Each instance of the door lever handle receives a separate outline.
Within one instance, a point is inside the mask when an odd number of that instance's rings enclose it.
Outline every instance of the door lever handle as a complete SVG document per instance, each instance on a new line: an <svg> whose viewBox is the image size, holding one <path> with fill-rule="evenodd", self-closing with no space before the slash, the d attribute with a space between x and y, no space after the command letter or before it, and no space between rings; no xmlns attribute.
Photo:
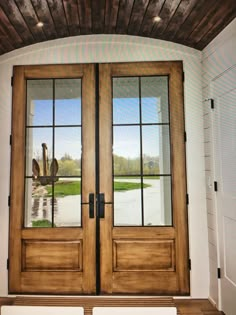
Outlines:
<svg viewBox="0 0 236 315"><path fill-rule="evenodd" d="M104 193L100 193L99 195L98 193L98 199L97 197L98 205L98 214L99 218L105 218L105 197Z"/></svg>
<svg viewBox="0 0 236 315"><path fill-rule="evenodd" d="M95 194L91 193L89 195L89 218L94 218L94 195Z"/></svg>

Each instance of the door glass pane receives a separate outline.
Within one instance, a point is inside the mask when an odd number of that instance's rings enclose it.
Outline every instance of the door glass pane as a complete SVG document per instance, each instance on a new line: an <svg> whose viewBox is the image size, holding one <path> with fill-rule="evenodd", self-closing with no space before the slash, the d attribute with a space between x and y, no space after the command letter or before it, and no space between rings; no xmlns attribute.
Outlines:
<svg viewBox="0 0 236 315"><path fill-rule="evenodd" d="M168 76L157 76L155 77L117 78L113 78L113 168L114 180L113 184L114 192L114 225L117 226L155 226L172 225L171 184L170 134L169 115L168 92ZM134 107L131 105L130 100L135 100L136 107L133 113Z"/></svg>
<svg viewBox="0 0 236 315"><path fill-rule="evenodd" d="M139 123L140 118L139 105L139 83L138 78L129 78L114 78L113 81L113 124L130 124Z"/></svg>
<svg viewBox="0 0 236 315"><path fill-rule="evenodd" d="M141 226L142 224L141 196L142 192L141 187L141 178L137 177L133 178L134 177L125 176L127 177L115 177L113 182L114 194L114 226Z"/></svg>
<svg viewBox="0 0 236 315"><path fill-rule="evenodd" d="M60 176L81 176L81 127L55 127L55 156L57 160L59 165L58 174Z"/></svg>
<svg viewBox="0 0 236 315"><path fill-rule="evenodd" d="M46 185L42 185L39 179L26 178L25 181L25 227L52 227L52 204L53 200L51 196L52 185L50 183Z"/></svg>
<svg viewBox="0 0 236 315"><path fill-rule="evenodd" d="M55 125L81 125L81 79L56 79L55 82Z"/></svg>
<svg viewBox="0 0 236 315"><path fill-rule="evenodd" d="M52 128L45 127L47 128L27 128L26 131L26 176L32 176L36 177L43 176L50 176L49 167L52 161Z"/></svg>
<svg viewBox="0 0 236 315"><path fill-rule="evenodd" d="M152 77L141 77L141 91L142 113L142 123L169 123L169 116L168 93L168 76L154 76Z"/></svg>
<svg viewBox="0 0 236 315"><path fill-rule="evenodd" d="M170 152L169 131L169 126L158 125L152 126L154 125L148 126L142 126L143 160L143 173L146 175L170 174Z"/></svg>
<svg viewBox="0 0 236 315"><path fill-rule="evenodd" d="M25 227L34 227L39 225L42 227L81 226L81 200L80 196L81 168L81 86L81 79L67 79L55 80L28 80L27 85L27 116L26 137L26 161L25 184ZM39 222L34 223L35 220Z"/></svg>
<svg viewBox="0 0 236 315"><path fill-rule="evenodd" d="M114 175L134 175L140 174L140 128L137 126L116 126L113 130L113 155L114 171Z"/></svg>
<svg viewBox="0 0 236 315"><path fill-rule="evenodd" d="M143 190L144 210L144 225L147 226L158 225L156 226L167 225L172 225L171 204L171 176L156 176L154 177L144 177L143 181L145 185L149 186Z"/></svg>
<svg viewBox="0 0 236 315"><path fill-rule="evenodd" d="M81 213L80 209L81 199L81 182L80 178L74 178L72 177L68 178L59 177L58 181L54 184L54 222L57 227L64 226L81 226Z"/></svg>
<svg viewBox="0 0 236 315"><path fill-rule="evenodd" d="M27 126L45 126L52 125L53 121L53 80L27 80Z"/></svg>

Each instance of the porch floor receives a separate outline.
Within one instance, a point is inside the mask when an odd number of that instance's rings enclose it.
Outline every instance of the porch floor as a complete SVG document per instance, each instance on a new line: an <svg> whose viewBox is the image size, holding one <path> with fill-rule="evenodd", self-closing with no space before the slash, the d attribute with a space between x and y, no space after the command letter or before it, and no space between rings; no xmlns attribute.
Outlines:
<svg viewBox="0 0 236 315"><path fill-rule="evenodd" d="M89 297L40 297L18 296L16 297L0 297L0 305L15 305L46 306L80 306L84 307L85 315L91 315L92 307L97 306L153 306L151 307L160 306L176 306L178 311L178 315L220 315L224 313L218 311L207 299L176 299L165 297L115 297L117 296L109 297L103 297L105 296L97 297L93 296Z"/></svg>

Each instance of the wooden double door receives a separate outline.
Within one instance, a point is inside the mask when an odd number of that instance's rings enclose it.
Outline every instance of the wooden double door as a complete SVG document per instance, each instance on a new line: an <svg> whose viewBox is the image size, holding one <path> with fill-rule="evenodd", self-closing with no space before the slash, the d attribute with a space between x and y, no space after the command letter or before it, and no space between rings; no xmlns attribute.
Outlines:
<svg viewBox="0 0 236 315"><path fill-rule="evenodd" d="M189 295L189 278L185 159L182 62L151 62L138 63L26 66L14 66L13 89L11 178L10 211L9 288L9 293L66 294L136 294Z"/></svg>

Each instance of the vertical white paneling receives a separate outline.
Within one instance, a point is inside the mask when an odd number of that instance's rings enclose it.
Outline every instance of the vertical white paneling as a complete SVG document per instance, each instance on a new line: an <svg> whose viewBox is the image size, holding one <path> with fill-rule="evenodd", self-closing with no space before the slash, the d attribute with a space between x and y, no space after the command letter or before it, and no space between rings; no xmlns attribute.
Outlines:
<svg viewBox="0 0 236 315"><path fill-rule="evenodd" d="M219 295L219 282L216 271L220 264L219 254L219 238L218 223L219 209L217 209L217 192L214 191L214 180L219 181L218 173L219 160L224 161L230 165L231 173L225 174L225 183L232 188L232 177L236 181L236 176L231 176L235 171L234 169L236 164L232 165L233 161L226 161L229 157L227 150L221 150L221 153L216 151L216 140L219 133L219 129L216 117L216 110L210 108L208 101L203 101L204 111L204 132L205 154L206 185L207 197L206 203L207 207L209 251L210 261L209 267L210 271L210 298L215 302L218 307L220 306ZM220 95L224 95L225 101L220 104L226 103L229 96L229 91L235 90L236 66L236 18L231 24L208 45L203 51L202 65L203 81L203 100L213 98L216 104L219 103L218 99ZM235 136L226 133L224 141L225 145L230 141L235 141ZM227 127L228 133L230 121L223 123ZM230 134L234 128L232 126ZM223 110L227 111L228 107Z"/></svg>
<svg viewBox="0 0 236 315"><path fill-rule="evenodd" d="M158 40L128 36L110 35L91 35L66 38L39 44L17 50L0 57L0 78L1 90L0 97L1 123L2 130L0 136L1 152L5 152L1 156L1 172L0 209L1 213L0 232L1 245L3 249L0 253L0 295L7 295L7 272L5 264L7 258L8 238L8 213L7 198L9 187L10 163L10 149L8 143L8 138L11 127L11 89L10 82L13 65L32 64L85 63L112 62L145 61L178 60L182 60L185 73L184 93L187 140L186 146L187 160L187 181L189 197L189 238L190 256L192 261L191 280L191 296L195 298L207 298L209 294L209 267L207 237L207 222L205 178L203 126L201 63L201 52L176 44Z"/></svg>

